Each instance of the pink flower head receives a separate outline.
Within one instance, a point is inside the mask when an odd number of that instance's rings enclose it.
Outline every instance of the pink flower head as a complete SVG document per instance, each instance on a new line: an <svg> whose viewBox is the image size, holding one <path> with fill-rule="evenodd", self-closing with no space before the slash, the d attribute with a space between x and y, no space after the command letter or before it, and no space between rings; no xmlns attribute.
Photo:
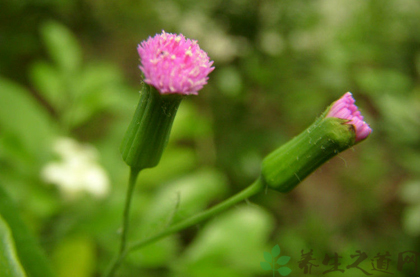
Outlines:
<svg viewBox="0 0 420 277"><path fill-rule="evenodd" d="M181 34L177 35L163 32L160 34L156 34L153 38L149 37L147 41L143 41L138 47L138 52L140 56L141 62L140 68L144 74L146 83L153 86L162 94L170 94L175 93L187 95L192 94L197 94L200 89L207 83L208 75L215 68L212 67L213 61L210 61L207 53L201 50L196 40L187 39Z"/></svg>
<svg viewBox="0 0 420 277"><path fill-rule="evenodd" d="M356 142L360 141L366 138L372 131L368 124L364 121L362 116L356 105L354 105L355 101L351 93L347 91L341 98L334 102L328 113L326 117L334 117L348 120L347 124L351 124L354 126L356 135Z"/></svg>

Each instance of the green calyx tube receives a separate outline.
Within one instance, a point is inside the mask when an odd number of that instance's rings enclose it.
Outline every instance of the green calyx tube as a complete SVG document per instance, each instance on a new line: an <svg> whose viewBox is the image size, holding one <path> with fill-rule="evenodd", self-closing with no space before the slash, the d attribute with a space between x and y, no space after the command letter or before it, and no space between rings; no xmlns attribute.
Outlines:
<svg viewBox="0 0 420 277"><path fill-rule="evenodd" d="M155 167L159 162L168 141L173 122L178 108L183 96L179 94L161 94L152 86L144 84L141 91L140 100L132 120L122 142L120 149L123 159L131 168L140 169Z"/></svg>
<svg viewBox="0 0 420 277"><path fill-rule="evenodd" d="M294 138L282 146L271 153L263 160L261 177L265 185L272 189L285 193L291 190L320 166L332 157L354 145L356 136L353 125L347 124L348 120L332 117L325 117L326 113L319 117L310 127Z"/></svg>

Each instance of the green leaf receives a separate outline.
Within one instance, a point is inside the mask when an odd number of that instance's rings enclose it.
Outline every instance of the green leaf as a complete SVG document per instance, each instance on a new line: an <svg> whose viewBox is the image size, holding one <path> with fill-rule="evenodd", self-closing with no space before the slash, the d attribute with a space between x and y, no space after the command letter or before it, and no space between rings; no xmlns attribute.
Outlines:
<svg viewBox="0 0 420 277"><path fill-rule="evenodd" d="M61 112L64 106L68 104L69 98L68 91L64 82L62 76L56 67L54 67L50 64L44 61L39 61L32 64L29 73L30 77L37 91L56 111Z"/></svg>
<svg viewBox="0 0 420 277"><path fill-rule="evenodd" d="M391 96L393 95L384 95L375 100L375 105L383 115L383 129L394 142L394 144L416 144L420 139L420 133L417 131L420 127L420 122L418 119L420 116L420 112L418 105L417 99L413 94L413 97L406 97L399 95Z"/></svg>
<svg viewBox="0 0 420 277"><path fill-rule="evenodd" d="M12 235L8 226L0 215L0 272L2 277L25 277L26 275L17 257Z"/></svg>
<svg viewBox="0 0 420 277"><path fill-rule="evenodd" d="M273 222L271 214L257 206L244 204L219 215L201 229L197 237L184 253L182 259L176 262L177 266L183 266L187 268L201 262L206 263L214 267L226 267L226 263L241 276L255 276L262 270L257 261L261 261L261 255L266 247L264 242L267 241ZM188 276L185 273L181 276Z"/></svg>
<svg viewBox="0 0 420 277"><path fill-rule="evenodd" d="M172 223L190 216L206 208L211 202L221 198L224 194L227 186L227 181L225 176L216 170L207 169L203 169L179 179L161 188L151 202L152 204L146 209L141 221L142 222L137 233L147 236L149 234L165 228Z"/></svg>
<svg viewBox="0 0 420 277"><path fill-rule="evenodd" d="M172 140L204 138L211 136L212 128L210 120L201 114L198 110L198 108L193 105L189 98L183 100L182 104L179 109L173 125L171 136Z"/></svg>
<svg viewBox="0 0 420 277"><path fill-rule="evenodd" d="M225 265L209 263L205 261L201 261L190 265L181 272L170 276L174 276L203 277L215 277L213 276L222 277L237 277L254 276L248 274L250 273L244 274L243 272L239 272L233 268Z"/></svg>
<svg viewBox="0 0 420 277"><path fill-rule="evenodd" d="M270 263L266 262L260 262L261 268L264 270L271 270L272 268Z"/></svg>
<svg viewBox="0 0 420 277"><path fill-rule="evenodd" d="M264 259L268 262L272 262L273 260L273 259L272 255L268 252L264 252Z"/></svg>
<svg viewBox="0 0 420 277"><path fill-rule="evenodd" d="M165 228L172 223L193 215L204 209L211 203L218 199L222 199L227 187L227 178L221 173L212 169L202 169L161 187L154 198L150 201L151 205L144 209L141 220L141 224L132 227L132 232L145 237ZM129 257L134 257L138 260L136 263L146 267L153 266L160 266L175 258L175 253L177 246L176 239L172 240L169 238L145 247L136 253L132 253Z"/></svg>
<svg viewBox="0 0 420 277"><path fill-rule="evenodd" d="M48 261L45 255L25 224L23 222L20 217L14 204L4 191L0 183L0 214L8 224L15 243L16 251L21 263L29 277L50 277L54 276L51 269Z"/></svg>
<svg viewBox="0 0 420 277"><path fill-rule="evenodd" d="M80 236L71 237L61 241L55 250L53 255L54 259L53 259L57 273L57 276L64 277L88 277L94 275L94 270L96 261L95 260L96 253L95 252L95 245L91 238L84 236L78 235Z"/></svg>
<svg viewBox="0 0 420 277"><path fill-rule="evenodd" d="M197 156L196 152L192 149L187 147L170 147L170 144L165 151L162 158L161 162L152 170L145 170L142 174L142 182L145 187L150 186L161 186L162 183L166 183L170 180L176 179L178 177L187 174L192 171L196 167L197 163Z"/></svg>
<svg viewBox="0 0 420 277"><path fill-rule="evenodd" d="M280 249L279 245L276 245L272 248L271 253L273 257L277 257L280 253Z"/></svg>
<svg viewBox="0 0 420 277"><path fill-rule="evenodd" d="M179 240L175 236L171 236L160 240L155 243L148 245L144 247L139 251L134 251L126 258L125 262L134 266L145 268L156 267L162 267L167 265L173 261L176 257L180 251L181 246Z"/></svg>
<svg viewBox="0 0 420 277"><path fill-rule="evenodd" d="M292 270L290 268L286 267L282 267L278 269L279 274L283 276L286 276L290 274Z"/></svg>
<svg viewBox="0 0 420 277"><path fill-rule="evenodd" d="M411 89L412 85L412 80L405 74L401 72L396 70L382 69L364 69L356 72L355 80L362 89L368 93L372 94L374 98L377 96L382 96L389 93L394 95L398 95L403 94L407 92Z"/></svg>
<svg viewBox="0 0 420 277"><path fill-rule="evenodd" d="M82 55L81 50L79 44L74 36L69 29L59 23L52 21L43 24L41 28L41 33L49 53L51 57L54 61L64 72L73 73L77 71L80 67L82 60Z"/></svg>
<svg viewBox="0 0 420 277"><path fill-rule="evenodd" d="M84 66L83 70L78 73L78 82L69 88L69 92L73 102L71 106L67 109L63 115L63 118L67 120L73 128L74 127L82 125L85 123L95 115L106 110L108 111L115 108L117 102L117 98L121 97L123 87L123 79L118 69L110 65L97 63Z"/></svg>
<svg viewBox="0 0 420 277"><path fill-rule="evenodd" d="M5 150L14 149L16 155L22 155L22 151L25 158L29 155L29 159L33 163L35 158L36 164L41 164L48 159L48 152L51 147L51 140L56 130L54 125L46 110L31 96L29 91L19 85L4 78L0 78L0 123L1 135L10 136L10 143ZM32 163L31 167L34 168Z"/></svg>
<svg viewBox="0 0 420 277"><path fill-rule="evenodd" d="M291 257L287 256L282 256L278 258L277 263L277 264L281 265L285 265L286 264L290 261Z"/></svg>

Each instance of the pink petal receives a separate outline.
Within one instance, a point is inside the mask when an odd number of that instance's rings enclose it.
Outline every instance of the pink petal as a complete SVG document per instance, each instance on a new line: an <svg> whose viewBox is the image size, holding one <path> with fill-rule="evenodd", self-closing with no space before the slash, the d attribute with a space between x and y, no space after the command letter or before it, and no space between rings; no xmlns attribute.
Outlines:
<svg viewBox="0 0 420 277"><path fill-rule="evenodd" d="M354 105L355 101L351 93L347 91L341 98L334 102L328 113L326 117L334 117L349 120L346 124L351 124L354 126L356 134L356 142L360 141L366 138L372 131L372 130L366 122L364 122L363 117L358 109L356 105Z"/></svg>

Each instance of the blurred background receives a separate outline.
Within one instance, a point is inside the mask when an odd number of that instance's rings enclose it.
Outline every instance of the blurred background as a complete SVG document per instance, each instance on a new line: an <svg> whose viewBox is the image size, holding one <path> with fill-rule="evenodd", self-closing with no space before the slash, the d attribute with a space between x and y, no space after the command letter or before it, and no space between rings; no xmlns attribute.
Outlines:
<svg viewBox="0 0 420 277"><path fill-rule="evenodd" d="M158 167L141 172L133 201L131 238L145 238L164 228L172 220L180 220L223 200L248 186L258 177L263 157L309 126L327 106L348 91L352 92L363 115L374 131L369 139L332 159L288 195L267 191L204 223L158 242L130 255L118 276L272 276L272 272L262 270L263 253L278 244L282 255L290 256L291 276L320 275L334 266L322 264L326 254L332 258L337 252L344 273L331 271L327 276L366 276L359 268L345 268L357 260L357 249L368 255L358 266L378 277L389 275L375 270L377 255L391 254L387 270L397 276L410 276L417 264L406 262L402 270L398 268L398 254L405 251L420 251L420 4L418 0L214 0L210 1L174 0L137 1L73 0L7 0L0 3L0 183L17 203L25 222L36 235L51 261L58 276L97 276L104 270L117 249L128 171L120 156L118 148L139 100L140 80L139 59L136 48L141 41L162 31L180 33L198 41L214 62L216 69L211 73L208 85L196 96L189 97L181 103L169 144ZM298 261L313 249L312 273L305 274Z"/></svg>

